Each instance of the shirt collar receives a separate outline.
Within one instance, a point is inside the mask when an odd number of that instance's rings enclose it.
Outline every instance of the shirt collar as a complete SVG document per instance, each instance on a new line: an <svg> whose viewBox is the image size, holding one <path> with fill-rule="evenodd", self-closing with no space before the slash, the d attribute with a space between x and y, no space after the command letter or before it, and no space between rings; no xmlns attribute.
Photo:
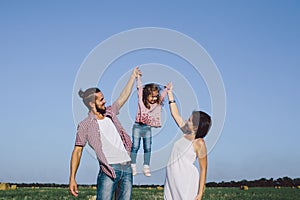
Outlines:
<svg viewBox="0 0 300 200"><path fill-rule="evenodd" d="M91 112L93 111L89 111L88 114L89 118L94 119L96 119L97 121L97 119L96 115ZM106 110L106 114L105 112L104 117L111 117L111 113L110 110Z"/></svg>
<svg viewBox="0 0 300 200"><path fill-rule="evenodd" d="M89 118L93 119L97 119L95 115L90 111L88 113Z"/></svg>

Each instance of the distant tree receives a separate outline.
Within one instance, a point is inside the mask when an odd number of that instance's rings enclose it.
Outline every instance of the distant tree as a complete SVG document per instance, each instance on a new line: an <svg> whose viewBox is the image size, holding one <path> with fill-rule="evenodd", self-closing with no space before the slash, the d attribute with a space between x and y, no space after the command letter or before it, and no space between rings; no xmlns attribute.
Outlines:
<svg viewBox="0 0 300 200"><path fill-rule="evenodd" d="M294 186L294 182L293 179L292 179L288 177L283 177L284 186L287 187L289 187Z"/></svg>
<svg viewBox="0 0 300 200"><path fill-rule="evenodd" d="M248 181L245 179L242 180L237 182L237 181L224 182L224 181L218 183L214 182L207 183L206 186L209 187L238 187L242 186L255 187L285 187L300 186L300 178L292 179L288 177L282 177L284 178L279 178L275 180L272 178L268 179L264 178L261 178L257 180Z"/></svg>
<svg viewBox="0 0 300 200"><path fill-rule="evenodd" d="M262 178L258 180L257 181L257 185L260 187L265 187L269 186L268 183L267 179L266 178Z"/></svg>
<svg viewBox="0 0 300 200"><path fill-rule="evenodd" d="M293 181L295 186L300 186L300 178L295 178Z"/></svg>
<svg viewBox="0 0 300 200"><path fill-rule="evenodd" d="M218 183L214 182L210 182L206 184L206 187L218 187Z"/></svg>

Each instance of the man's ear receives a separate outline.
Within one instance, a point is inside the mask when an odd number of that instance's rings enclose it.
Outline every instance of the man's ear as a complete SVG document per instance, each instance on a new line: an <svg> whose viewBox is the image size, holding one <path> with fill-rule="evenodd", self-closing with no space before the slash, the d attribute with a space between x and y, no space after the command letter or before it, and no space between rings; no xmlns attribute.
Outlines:
<svg viewBox="0 0 300 200"><path fill-rule="evenodd" d="M93 108L95 107L95 103L93 102L89 102L90 107Z"/></svg>

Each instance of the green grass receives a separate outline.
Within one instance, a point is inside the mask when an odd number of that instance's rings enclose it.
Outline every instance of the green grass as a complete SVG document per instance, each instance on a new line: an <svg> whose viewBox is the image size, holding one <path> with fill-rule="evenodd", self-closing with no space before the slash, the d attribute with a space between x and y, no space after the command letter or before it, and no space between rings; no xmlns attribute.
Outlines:
<svg viewBox="0 0 300 200"><path fill-rule="evenodd" d="M251 188L251 187L247 190L241 190L238 188L208 188L206 189L204 199L207 200L260 200L300 200L300 190L296 188L279 188L281 189L269 188L257 187Z"/></svg>
<svg viewBox="0 0 300 200"><path fill-rule="evenodd" d="M294 188L282 188L278 189L272 188L260 188L262 187L252 188L250 187L248 190L244 191L237 188L207 188L204 196L203 200L300 200L300 189ZM81 200L87 200L96 195L96 190L91 188L80 187L79 190L79 198L72 197L69 193L68 188L41 188L37 189L25 188L18 188L15 190L0 191L0 200L39 200L43 199L52 200L70 200L74 199ZM146 188L140 188L134 187L132 194L132 200L163 200L163 190L158 190L155 188L148 189Z"/></svg>

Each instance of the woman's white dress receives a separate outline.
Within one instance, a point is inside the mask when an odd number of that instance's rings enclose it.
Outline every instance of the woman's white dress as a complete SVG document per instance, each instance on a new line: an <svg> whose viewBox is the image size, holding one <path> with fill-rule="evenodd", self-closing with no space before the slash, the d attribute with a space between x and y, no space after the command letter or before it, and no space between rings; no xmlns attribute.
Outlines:
<svg viewBox="0 0 300 200"><path fill-rule="evenodd" d="M199 174L198 170L194 164L196 158L196 154L193 146L193 142L189 140L183 137L177 141L174 145L172 151L170 159L167 166L166 179L164 189L164 200L193 200L196 196L198 192L199 178Z"/></svg>

